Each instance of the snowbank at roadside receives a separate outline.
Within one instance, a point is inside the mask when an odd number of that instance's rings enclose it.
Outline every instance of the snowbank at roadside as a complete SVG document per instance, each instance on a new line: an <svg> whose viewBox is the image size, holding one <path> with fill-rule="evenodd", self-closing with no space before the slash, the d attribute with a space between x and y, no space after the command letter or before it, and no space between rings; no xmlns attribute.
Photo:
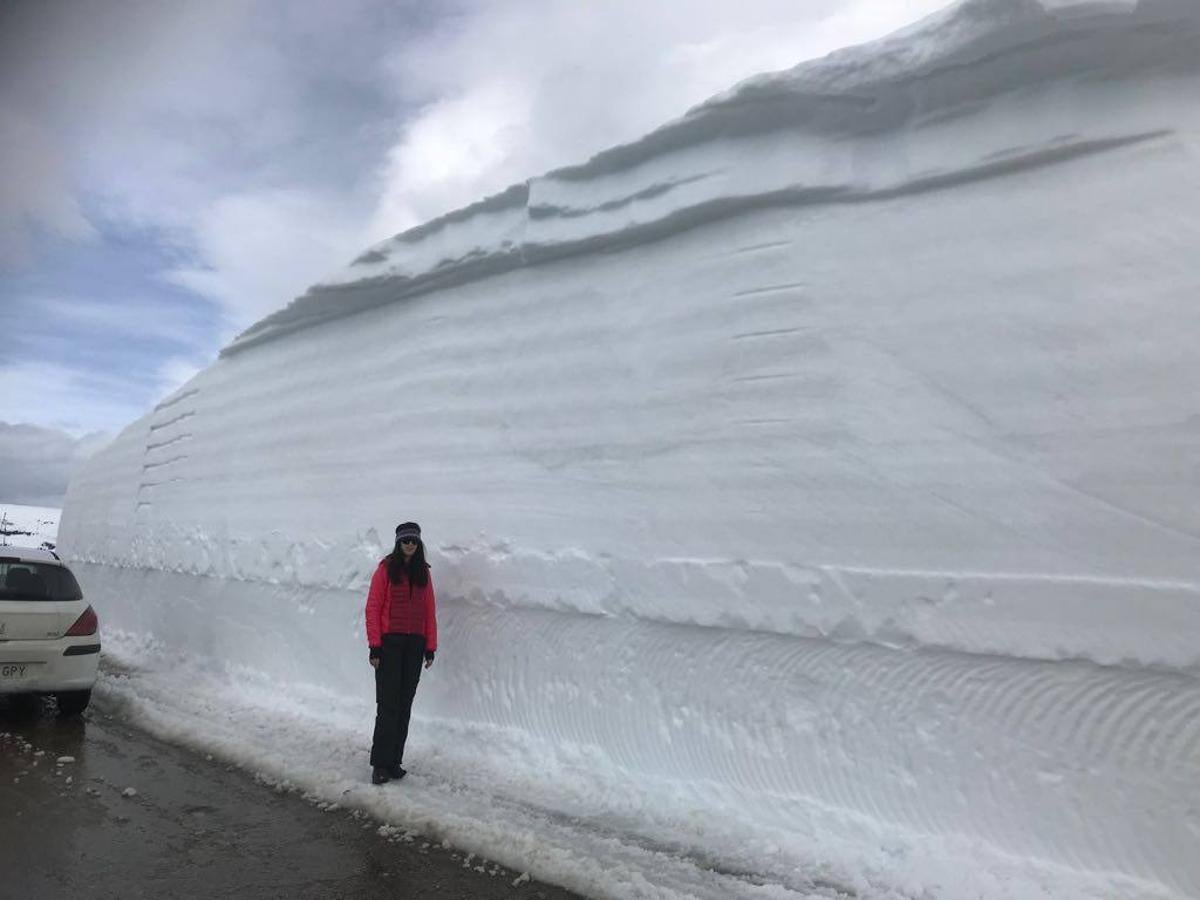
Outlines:
<svg viewBox="0 0 1200 900"><path fill-rule="evenodd" d="M108 658L97 689L122 703L127 714L161 737L189 745L244 767L268 783L306 794L312 801L362 810L386 825L473 853L595 898L677 900L837 900L903 900L918 896L1003 898L1007 900L1165 900L1172 895L1150 883L1112 873L1084 873L1048 862L998 854L992 846L966 836L938 838L882 828L868 817L855 822L856 838L828 825L840 815L831 809L791 820L781 797L763 798L781 818L777 827L764 827L759 810L712 782L699 805L685 783L665 772L649 783L588 746L539 737L528 730L500 726L482 729L442 715L437 703L419 702L405 763L410 773L402 782L375 788L363 777L373 712L370 680L363 662L358 696L348 696L290 680L265 677L255 668L224 665L207 656L194 657L136 635L106 633ZM445 691L435 684L448 674L440 656L417 695Z"/></svg>
<svg viewBox="0 0 1200 900"><path fill-rule="evenodd" d="M1173 1L1045 6L1033 0L973 0L896 37L742 86L650 136L397 237L244 335L219 360L121 434L71 481L61 542L106 627L148 636L201 668L318 695L295 738L336 728L343 709L361 711L339 735L365 734L362 595L396 521L423 523L444 619L437 665L418 694L426 757L463 751L443 772L450 795L478 769L511 773L492 794L514 804L536 795L560 817L581 817L622 846L685 833L686 854L720 870L757 872L768 894L827 874L886 896L1110 898L1200 895L1200 677L1200 495L1194 461L1200 453L1199 305L1200 6ZM236 681L214 682L208 693L240 707ZM348 779L362 747L338 751ZM251 716L229 741L255 741ZM537 840L514 840L515 852L536 855ZM193 708L197 720L222 716L212 704Z"/></svg>

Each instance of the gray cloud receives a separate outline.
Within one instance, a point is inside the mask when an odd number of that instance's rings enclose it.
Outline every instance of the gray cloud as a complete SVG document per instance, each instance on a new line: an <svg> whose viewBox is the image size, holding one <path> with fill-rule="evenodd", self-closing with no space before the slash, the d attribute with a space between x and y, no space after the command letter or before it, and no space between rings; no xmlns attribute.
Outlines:
<svg viewBox="0 0 1200 900"><path fill-rule="evenodd" d="M97 229L112 223L155 232L186 260L165 277L215 302L228 319L227 335L289 299L326 271L359 251L376 197L376 170L394 135L394 122L405 110L378 61L419 33L426 16L423 4L348 0L334 4L318 0L231 0L208 4L161 3L155 0L79 4L20 2L0 4L0 126L22 138L0 142L5 157L0 173L0 267L28 262L27 247L40 230L78 239L93 232L80 210L86 208Z"/></svg>
<svg viewBox="0 0 1200 900"><path fill-rule="evenodd" d="M61 507L70 477L78 465L107 442L107 435L93 434L77 439L65 432L28 425L16 425L0 422L0 502L43 507Z"/></svg>
<svg viewBox="0 0 1200 900"><path fill-rule="evenodd" d="M40 229L73 239L86 239L94 237L95 232L84 216L73 194L63 158L57 146L38 124L9 109L0 106L0 171L12 173L12 177L5 178L0 193L0 269L17 267L29 260L27 232L32 229Z"/></svg>

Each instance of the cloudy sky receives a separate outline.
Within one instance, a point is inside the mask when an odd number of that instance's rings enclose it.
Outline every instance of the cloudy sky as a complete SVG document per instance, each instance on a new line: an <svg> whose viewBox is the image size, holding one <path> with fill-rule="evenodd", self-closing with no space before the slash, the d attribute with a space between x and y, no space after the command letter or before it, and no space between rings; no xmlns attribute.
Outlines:
<svg viewBox="0 0 1200 900"><path fill-rule="evenodd" d="M56 505L71 467L105 434L114 433L213 359L222 343L379 239L521 180L638 136L737 81L882 35L946 5L946 0L220 0L170 3L159 0L0 0L0 481L0 502Z"/></svg>

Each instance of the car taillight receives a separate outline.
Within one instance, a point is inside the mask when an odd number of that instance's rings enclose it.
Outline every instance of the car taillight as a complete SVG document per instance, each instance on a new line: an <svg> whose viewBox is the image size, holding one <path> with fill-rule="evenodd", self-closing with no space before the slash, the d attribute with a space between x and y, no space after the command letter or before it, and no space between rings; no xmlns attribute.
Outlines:
<svg viewBox="0 0 1200 900"><path fill-rule="evenodd" d="M98 629L98 618L90 605L89 605L67 632L65 636L77 637L94 635Z"/></svg>

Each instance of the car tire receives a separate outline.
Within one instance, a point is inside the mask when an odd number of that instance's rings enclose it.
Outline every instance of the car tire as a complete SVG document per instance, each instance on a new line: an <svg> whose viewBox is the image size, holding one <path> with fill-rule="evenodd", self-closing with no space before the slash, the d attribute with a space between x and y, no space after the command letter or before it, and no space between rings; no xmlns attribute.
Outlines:
<svg viewBox="0 0 1200 900"><path fill-rule="evenodd" d="M91 698L91 690L62 692L55 695L60 716L67 717L80 715L88 706Z"/></svg>

